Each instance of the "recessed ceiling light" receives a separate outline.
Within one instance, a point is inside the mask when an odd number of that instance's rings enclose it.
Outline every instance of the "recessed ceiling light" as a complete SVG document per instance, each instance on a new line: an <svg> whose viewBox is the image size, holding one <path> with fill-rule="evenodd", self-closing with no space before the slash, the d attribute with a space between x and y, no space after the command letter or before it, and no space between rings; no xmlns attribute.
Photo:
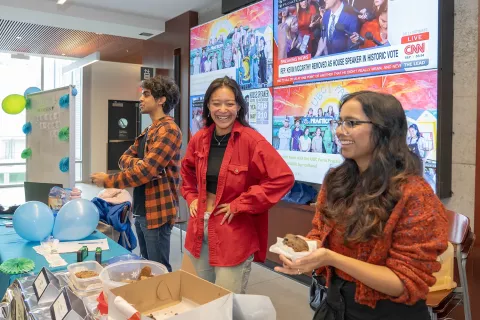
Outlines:
<svg viewBox="0 0 480 320"><path fill-rule="evenodd" d="M57 3L57 4L62 5L68 0L58 0Z"/></svg>
<svg viewBox="0 0 480 320"><path fill-rule="evenodd" d="M21 40L22 38L23 37L17 36L16 39Z"/></svg>

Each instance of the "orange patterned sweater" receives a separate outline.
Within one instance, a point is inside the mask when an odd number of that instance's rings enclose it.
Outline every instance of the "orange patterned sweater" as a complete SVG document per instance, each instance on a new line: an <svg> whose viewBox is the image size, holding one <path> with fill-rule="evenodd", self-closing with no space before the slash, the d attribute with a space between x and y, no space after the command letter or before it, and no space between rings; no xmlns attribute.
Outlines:
<svg viewBox="0 0 480 320"><path fill-rule="evenodd" d="M429 184L422 177L411 177L403 186L403 195L393 210L385 226L382 237L363 243L352 244L347 247L343 246L340 229L323 222L319 209L326 204L326 189L322 187L317 202L317 209L313 222L313 228L306 237L319 241L320 246L324 246L338 253L376 265L387 266L399 277L404 284L405 289L403 294L398 297L388 296L369 287L340 270L335 270L338 276L347 281L356 282L356 289L355 298L356 302L374 308L378 300L388 299L394 302L412 305L418 301L425 299L429 291L429 287L434 285L436 280L432 273L439 271L441 266L435 259L447 249L448 241L448 223L443 205L434 193ZM329 286L332 273L332 267L323 267L317 270L317 274L325 274Z"/></svg>

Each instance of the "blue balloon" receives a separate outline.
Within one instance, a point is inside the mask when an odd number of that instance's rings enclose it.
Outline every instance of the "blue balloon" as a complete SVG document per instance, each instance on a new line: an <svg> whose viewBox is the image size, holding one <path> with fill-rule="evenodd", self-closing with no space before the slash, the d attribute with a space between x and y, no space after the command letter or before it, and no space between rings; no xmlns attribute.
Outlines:
<svg viewBox="0 0 480 320"><path fill-rule="evenodd" d="M29 87L29 89L28 87L24 93L24 96L26 99L27 95L34 93L42 91L41 90L40 88L36 87Z"/></svg>
<svg viewBox="0 0 480 320"><path fill-rule="evenodd" d="M69 108L69 94L64 94L66 95L61 96L59 100L59 104L60 108L64 109Z"/></svg>
<svg viewBox="0 0 480 320"><path fill-rule="evenodd" d="M62 241L74 241L83 239L89 236L97 227L99 220L99 212L96 206L92 202L85 199L74 199L65 204L60 210L56 216L53 231L53 237Z"/></svg>
<svg viewBox="0 0 480 320"><path fill-rule="evenodd" d="M59 167L60 171L64 173L69 171L69 157L65 157L61 159L59 163Z"/></svg>
<svg viewBox="0 0 480 320"><path fill-rule="evenodd" d="M23 133L27 135L31 133L32 129L32 127L31 122L28 122L24 124L22 128Z"/></svg>
<svg viewBox="0 0 480 320"><path fill-rule="evenodd" d="M73 88L71 92L73 94L71 95L75 97L78 93L78 90L75 88Z"/></svg>
<svg viewBox="0 0 480 320"><path fill-rule="evenodd" d="M19 206L16 210L13 217L13 226L18 235L24 239L31 241L40 241L51 235L54 224L54 217L50 208L44 203L36 201L31 201Z"/></svg>

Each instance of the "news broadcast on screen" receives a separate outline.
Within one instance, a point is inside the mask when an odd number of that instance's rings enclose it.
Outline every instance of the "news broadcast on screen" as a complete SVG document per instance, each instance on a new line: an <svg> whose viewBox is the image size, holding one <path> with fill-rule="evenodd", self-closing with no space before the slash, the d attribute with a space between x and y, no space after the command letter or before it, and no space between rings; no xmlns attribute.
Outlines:
<svg viewBox="0 0 480 320"><path fill-rule="evenodd" d="M274 0L274 35L276 43L274 61L275 86L302 82L323 81L331 79L361 77L370 75L402 72L437 68L438 32L438 0L407 0L399 1L377 0Z"/></svg>

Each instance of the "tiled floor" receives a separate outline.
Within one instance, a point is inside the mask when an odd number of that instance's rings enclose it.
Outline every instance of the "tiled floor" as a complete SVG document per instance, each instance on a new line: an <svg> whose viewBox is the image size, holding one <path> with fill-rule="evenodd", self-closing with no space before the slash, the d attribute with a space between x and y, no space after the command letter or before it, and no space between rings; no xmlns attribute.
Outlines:
<svg viewBox="0 0 480 320"><path fill-rule="evenodd" d="M308 302L308 288L304 285L290 279L280 274L274 272L254 262L247 289L247 294L253 294L269 296L276 310L278 320L289 320L293 319L300 320L308 320L313 318L313 312L309 307ZM23 203L25 201L23 188L0 188L0 204L7 207L11 205ZM170 261L173 269L176 270L180 268L183 255L180 250L180 233L179 229L175 228L172 234L171 241L171 246ZM76 186L83 191L82 198L90 199L96 196L100 189L88 184L80 184ZM139 254L138 248L133 253ZM182 232L184 238L186 232Z"/></svg>

